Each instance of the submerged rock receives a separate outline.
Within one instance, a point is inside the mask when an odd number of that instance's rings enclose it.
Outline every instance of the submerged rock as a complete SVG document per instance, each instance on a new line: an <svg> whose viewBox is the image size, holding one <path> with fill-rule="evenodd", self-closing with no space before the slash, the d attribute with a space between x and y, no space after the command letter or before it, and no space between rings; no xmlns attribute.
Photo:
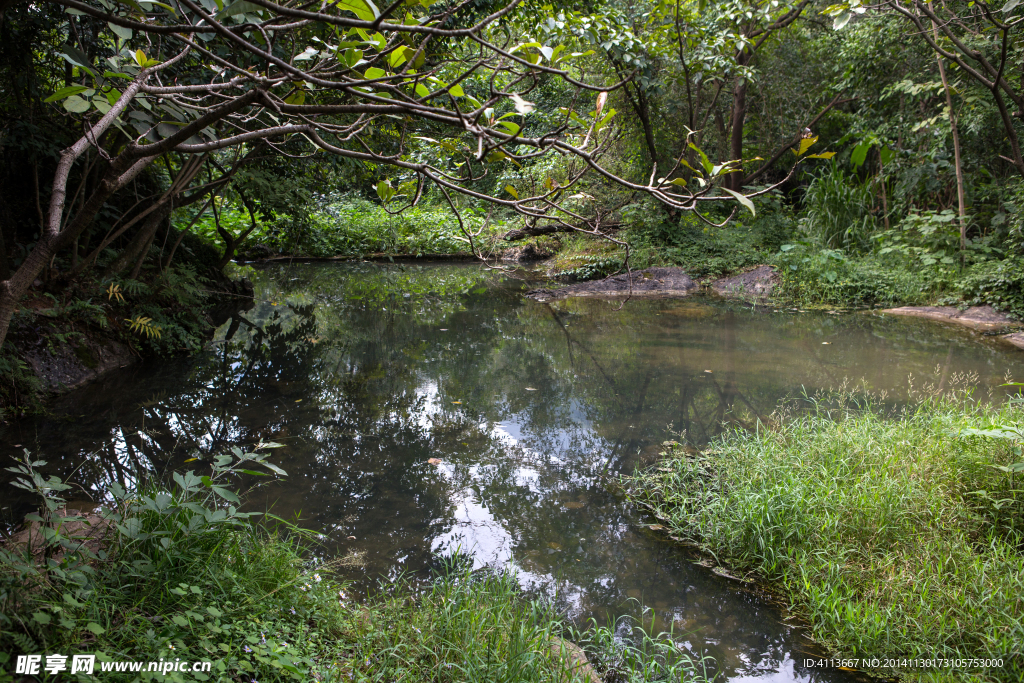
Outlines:
<svg viewBox="0 0 1024 683"><path fill-rule="evenodd" d="M962 311L956 307L933 306L912 306L887 309L880 311L888 314L915 317L958 324L977 330L986 331L995 331L1002 330L1007 333L1013 328L1019 328L1021 323L1010 318L1007 314L999 312L989 305L971 307ZM1024 350L1024 332L1017 331L1007 334L1003 334L1000 338L1010 344Z"/></svg>
<svg viewBox="0 0 1024 683"><path fill-rule="evenodd" d="M537 289L529 291L525 295L540 301L570 297L638 296L647 297L684 297L698 291L698 285L680 268L665 268L655 267L593 281L578 283L557 289Z"/></svg>
<svg viewBox="0 0 1024 683"><path fill-rule="evenodd" d="M883 313L950 322L981 330L992 329L1002 326L1011 326L1016 324L1009 316L994 309L989 305L971 307L962 311L958 308L945 306L909 306L882 310Z"/></svg>

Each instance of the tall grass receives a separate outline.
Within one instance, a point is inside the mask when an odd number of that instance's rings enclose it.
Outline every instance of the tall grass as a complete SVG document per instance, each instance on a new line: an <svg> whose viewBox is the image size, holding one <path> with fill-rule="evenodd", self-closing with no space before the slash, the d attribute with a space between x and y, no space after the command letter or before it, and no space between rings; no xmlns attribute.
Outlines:
<svg viewBox="0 0 1024 683"><path fill-rule="evenodd" d="M870 404L858 409L831 410L818 397L800 417L777 413L778 428L728 434L697 457L674 448L657 470L639 473L630 483L633 496L665 520L675 534L691 539L722 562L774 584L810 623L816 638L840 654L855 657L900 658L1001 658L1003 667L873 670L875 674L901 673L911 679L932 675L957 680L1019 681L1024 675L1024 495L1019 476L1005 471L1021 459L1019 443L966 434L966 429L1021 424L1024 414L1019 403L996 407L948 398L929 398L893 416Z"/></svg>
<svg viewBox="0 0 1024 683"><path fill-rule="evenodd" d="M804 198L805 216L800 223L813 239L824 247L833 249L844 248L863 250L868 249L870 237L876 228L876 221L872 211L875 203L875 192L869 182L860 182L855 174L848 175L834 162L825 172L814 178L808 187Z"/></svg>

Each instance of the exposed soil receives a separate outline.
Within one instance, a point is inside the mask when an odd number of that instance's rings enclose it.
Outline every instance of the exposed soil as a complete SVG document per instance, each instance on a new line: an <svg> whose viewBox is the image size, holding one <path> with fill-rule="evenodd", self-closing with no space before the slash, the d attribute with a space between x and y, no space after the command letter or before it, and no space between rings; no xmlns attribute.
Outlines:
<svg viewBox="0 0 1024 683"><path fill-rule="evenodd" d="M620 296L655 297L685 297L698 291L698 285L680 268L657 268L657 267L609 277L604 279L573 284L554 290L543 288L529 291L525 295L541 301L570 297L597 297Z"/></svg>
<svg viewBox="0 0 1024 683"><path fill-rule="evenodd" d="M781 279L773 267L765 265L760 265L748 271L720 279L712 283L711 287L718 295L760 300L769 297Z"/></svg>

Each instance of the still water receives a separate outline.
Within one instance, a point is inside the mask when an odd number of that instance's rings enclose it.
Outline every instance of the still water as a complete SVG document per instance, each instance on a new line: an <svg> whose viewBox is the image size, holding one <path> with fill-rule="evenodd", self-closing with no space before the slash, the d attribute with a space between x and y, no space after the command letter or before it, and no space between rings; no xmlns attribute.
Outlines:
<svg viewBox="0 0 1024 683"><path fill-rule="evenodd" d="M654 462L664 440L675 437L698 447L728 428L749 426L770 415L781 399L854 384L885 402L905 400L908 389L970 383L981 398L1001 398L1006 378L1024 378L1024 354L973 332L866 313L840 314L761 310L714 298L614 301L582 299L540 303L521 296L530 286L514 276L473 265L316 264L271 266L255 273L257 304L225 324L202 356L136 366L59 399L50 418L20 421L0 431L0 457L27 447L81 487L81 497L101 500L107 484L202 465L184 461L267 440L285 444L272 458L289 476L258 491L250 502L327 534L326 553L347 558L347 576L364 586L381 577L424 574L444 551L471 552L476 563L515 568L525 588L550 597L576 622L645 614L658 630L671 628L686 648L714 658L723 681L853 681L847 674L806 669L802 659L820 653L771 598L702 567L695 556L647 527L654 521L613 493L612 478ZM2 481L6 523L23 517L29 504Z"/></svg>

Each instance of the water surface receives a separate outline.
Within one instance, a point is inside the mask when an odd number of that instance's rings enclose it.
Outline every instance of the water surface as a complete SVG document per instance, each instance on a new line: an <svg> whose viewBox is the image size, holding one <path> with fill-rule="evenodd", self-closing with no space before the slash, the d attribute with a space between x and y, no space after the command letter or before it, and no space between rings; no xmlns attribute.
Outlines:
<svg viewBox="0 0 1024 683"><path fill-rule="evenodd" d="M1024 353L969 331L871 314L756 310L718 299L609 301L586 299L541 303L524 298L522 281L475 265L276 265L255 273L258 304L222 327L204 355L134 367L59 399L54 416L11 424L0 434L1 454L27 447L81 487L83 497L101 498L107 484L203 464L184 461L267 440L285 444L272 459L290 474L250 500L327 534L324 552L349 558L348 576L365 586L371 578L425 573L439 553L459 549L473 554L474 562L516 568L526 588L550 596L576 621L646 614L659 630L671 628L691 652L713 656L726 680L851 680L846 674L803 668L803 657L819 653L766 595L713 573L684 549L647 527L653 522L614 493L609 480L655 461L665 439L684 439L698 447L727 428L750 427L771 415L781 398L814 394L818 389L857 385L883 403L906 400L908 392L970 385L981 398L1000 398L1007 377L1024 378ZM21 519L30 504L5 486L5 519Z"/></svg>

